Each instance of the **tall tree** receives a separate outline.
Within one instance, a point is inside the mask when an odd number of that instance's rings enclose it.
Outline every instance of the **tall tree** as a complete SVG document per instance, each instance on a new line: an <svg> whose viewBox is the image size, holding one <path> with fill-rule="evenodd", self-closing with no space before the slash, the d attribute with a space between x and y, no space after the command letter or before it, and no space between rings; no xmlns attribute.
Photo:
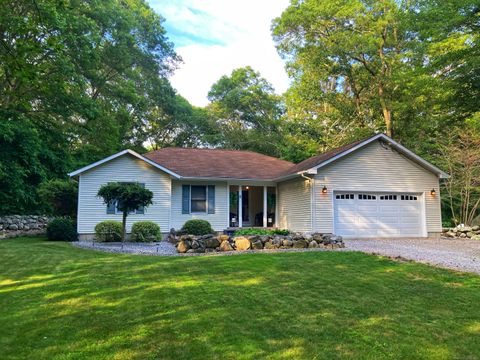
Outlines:
<svg viewBox="0 0 480 360"><path fill-rule="evenodd" d="M18 199L22 205L1 205L0 212L25 211L32 212L39 207L35 187L44 179L64 177L67 171L77 166L90 162L127 146L141 148L143 144L141 129L146 122L156 122L151 109L158 108L167 113L175 110L168 105L176 100L176 95L167 78L179 60L166 36L161 19L143 0L122 1L118 0L86 1L75 0L21 0L3 2L0 11L0 113L2 132L0 139L0 180L2 197L11 204L13 199ZM27 144L35 144L26 150ZM16 171L5 171L14 167Z"/></svg>
<svg viewBox="0 0 480 360"><path fill-rule="evenodd" d="M401 58L403 34L398 23L399 3L393 0L360 0L346 1L292 0L291 4L280 17L273 21L273 35L279 51L288 61L289 72L294 80L292 96L302 98L300 106L309 105L305 108L311 112L311 116L321 120L328 119L325 126L336 125L338 115L344 123L343 128L348 129L351 118L360 126L376 129L382 128L392 137L394 126L393 102L396 85L395 71L402 66ZM295 100L291 101L287 104L295 109Z"/></svg>
<svg viewBox="0 0 480 360"><path fill-rule="evenodd" d="M219 132L210 136L210 142L226 148L246 150L252 150L271 155L281 155L278 130L283 109L280 97L276 95L271 84L249 66L232 71L231 76L223 76L213 85L208 95L211 102L208 109L212 121Z"/></svg>

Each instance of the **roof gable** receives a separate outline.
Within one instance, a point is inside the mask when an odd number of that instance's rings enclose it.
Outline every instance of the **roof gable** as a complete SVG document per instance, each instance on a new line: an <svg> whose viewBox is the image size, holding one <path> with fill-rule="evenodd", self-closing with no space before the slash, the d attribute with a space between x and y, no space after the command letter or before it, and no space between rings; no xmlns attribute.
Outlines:
<svg viewBox="0 0 480 360"><path fill-rule="evenodd" d="M180 178L179 175L147 158L141 155L130 149L126 149L110 156L88 165L79 169L68 174L71 177L77 176L84 172L108 162L117 158L128 154L142 160L146 162L152 166L165 172L175 178Z"/></svg>
<svg viewBox="0 0 480 360"><path fill-rule="evenodd" d="M448 178L449 175L403 146L384 134L378 134L369 138L362 140L337 148L325 153L312 157L301 162L294 166L285 176L307 172L315 172L320 168L329 164L353 152L358 150L371 143L379 140L383 141L388 145L395 149L400 153L419 164L424 168L436 174L442 178Z"/></svg>

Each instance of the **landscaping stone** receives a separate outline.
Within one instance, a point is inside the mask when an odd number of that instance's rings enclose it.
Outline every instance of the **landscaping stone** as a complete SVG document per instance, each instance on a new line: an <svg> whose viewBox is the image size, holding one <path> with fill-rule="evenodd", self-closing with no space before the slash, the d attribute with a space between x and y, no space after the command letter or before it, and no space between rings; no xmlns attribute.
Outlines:
<svg viewBox="0 0 480 360"><path fill-rule="evenodd" d="M293 248L304 248L308 247L308 243L305 239L301 238L293 242Z"/></svg>
<svg viewBox="0 0 480 360"><path fill-rule="evenodd" d="M223 240L219 247L220 252L221 251L232 251L234 250L232 246L228 240Z"/></svg>
<svg viewBox="0 0 480 360"><path fill-rule="evenodd" d="M239 237L235 237L234 240L236 250L241 251L250 249L251 245L250 240L245 237L241 236Z"/></svg>
<svg viewBox="0 0 480 360"><path fill-rule="evenodd" d="M264 247L262 242L261 239L259 239L251 243L251 248L254 249L259 250L264 248L262 247Z"/></svg>
<svg viewBox="0 0 480 360"><path fill-rule="evenodd" d="M213 237L212 237L205 240L205 247L208 248L217 248L220 244L219 240L217 238Z"/></svg>
<svg viewBox="0 0 480 360"><path fill-rule="evenodd" d="M313 240L309 242L308 247L311 248L318 248L319 246L317 242Z"/></svg>
<svg viewBox="0 0 480 360"><path fill-rule="evenodd" d="M182 240L178 243L177 247L177 251L180 253L185 253L189 250L191 246L190 247L189 241Z"/></svg>

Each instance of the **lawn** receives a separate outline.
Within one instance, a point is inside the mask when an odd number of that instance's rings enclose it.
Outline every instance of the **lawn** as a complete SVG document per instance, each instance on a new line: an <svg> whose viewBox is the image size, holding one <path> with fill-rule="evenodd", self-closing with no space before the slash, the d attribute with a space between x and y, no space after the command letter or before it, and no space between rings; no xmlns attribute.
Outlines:
<svg viewBox="0 0 480 360"><path fill-rule="evenodd" d="M7 359L285 359L328 359L343 358L366 359L390 358L419 359L478 359L480 351L480 277L407 262L398 262L365 254L328 252L257 254L234 256L162 257L109 254L75 248L66 243L57 243L31 238L0 241L0 359Z"/></svg>

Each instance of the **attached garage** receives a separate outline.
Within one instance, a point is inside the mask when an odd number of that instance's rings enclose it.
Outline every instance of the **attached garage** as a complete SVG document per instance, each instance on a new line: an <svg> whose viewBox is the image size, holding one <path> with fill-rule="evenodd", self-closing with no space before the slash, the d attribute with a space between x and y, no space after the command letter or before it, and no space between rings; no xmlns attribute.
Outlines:
<svg viewBox="0 0 480 360"><path fill-rule="evenodd" d="M367 192L337 192L334 192L334 233L340 235L347 237L419 237L426 236L425 220L423 194L419 193Z"/></svg>

